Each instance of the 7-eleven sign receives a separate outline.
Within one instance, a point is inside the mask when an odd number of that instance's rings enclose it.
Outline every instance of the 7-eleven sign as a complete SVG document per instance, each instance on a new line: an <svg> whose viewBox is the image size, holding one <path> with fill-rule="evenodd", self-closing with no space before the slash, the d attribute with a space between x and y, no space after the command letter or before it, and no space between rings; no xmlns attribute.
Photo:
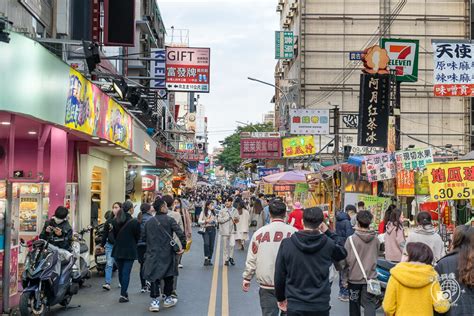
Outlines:
<svg viewBox="0 0 474 316"><path fill-rule="evenodd" d="M419 42L418 40L390 39L383 38L381 41L381 47L386 49L390 59L389 65L390 69L395 69L397 74L397 81L408 82L416 82L418 78L418 64Z"/></svg>

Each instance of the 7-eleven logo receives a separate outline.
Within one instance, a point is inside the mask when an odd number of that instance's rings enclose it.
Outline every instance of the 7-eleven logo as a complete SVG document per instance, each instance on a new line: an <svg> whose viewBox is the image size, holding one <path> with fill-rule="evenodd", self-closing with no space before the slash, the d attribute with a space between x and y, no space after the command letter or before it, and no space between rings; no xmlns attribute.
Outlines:
<svg viewBox="0 0 474 316"><path fill-rule="evenodd" d="M395 69L397 76L409 75L413 74L413 66L415 58L416 48L416 43L410 43L402 44L398 42L392 42L388 41L385 43L385 47L388 53L390 60L389 64L390 68Z"/></svg>

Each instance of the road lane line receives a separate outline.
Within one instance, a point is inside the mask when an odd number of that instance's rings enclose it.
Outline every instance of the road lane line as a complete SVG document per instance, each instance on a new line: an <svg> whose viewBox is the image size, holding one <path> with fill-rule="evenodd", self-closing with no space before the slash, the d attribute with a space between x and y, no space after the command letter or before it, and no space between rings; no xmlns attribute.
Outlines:
<svg viewBox="0 0 474 316"><path fill-rule="evenodd" d="M222 301L222 308L221 315L224 316L228 316L229 314L228 290L228 266L224 265L223 264L222 273L222 297L221 295ZM225 258L223 258L224 262Z"/></svg>
<svg viewBox="0 0 474 316"><path fill-rule="evenodd" d="M218 283L219 269L220 263L220 261L219 263L221 248L220 250L221 242L221 237L220 234L217 238L217 243L215 251L215 256L213 273L211 290L210 295L208 310L208 316L215 316L216 314L217 291Z"/></svg>

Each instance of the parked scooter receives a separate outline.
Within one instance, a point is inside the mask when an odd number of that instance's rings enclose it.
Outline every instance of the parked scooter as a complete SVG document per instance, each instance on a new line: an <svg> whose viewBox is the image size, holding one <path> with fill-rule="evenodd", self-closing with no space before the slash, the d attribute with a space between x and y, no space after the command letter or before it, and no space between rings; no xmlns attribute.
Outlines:
<svg viewBox="0 0 474 316"><path fill-rule="evenodd" d="M23 291L20 300L20 314L23 316L31 315L42 316L46 314L50 307L59 304L66 307L70 304L72 295L77 294L79 286L72 282L72 267L74 264L74 258L72 254L65 250L52 245L45 240L40 239L33 242L27 255L25 263L25 269L23 273L22 280ZM21 245L25 246L23 240Z"/></svg>
<svg viewBox="0 0 474 316"><path fill-rule="evenodd" d="M105 249L100 245L102 240L102 236L104 232L104 224L99 224L95 229L95 245L96 243L94 258L95 258L96 268L99 274L105 274L105 269L107 260L105 252Z"/></svg>
<svg viewBox="0 0 474 316"><path fill-rule="evenodd" d="M387 287L387 284L390 277L390 269L391 269L397 264L390 261L383 259L378 259L377 262L376 270L377 274L377 278L380 282L382 291L384 294Z"/></svg>
<svg viewBox="0 0 474 316"><path fill-rule="evenodd" d="M73 281L77 283L81 286L84 284L85 280L91 278L90 266L90 262L89 249L87 243L84 239L84 235L92 230L92 226L88 226L88 227L76 233L74 233L72 245L72 249L75 260L73 268Z"/></svg>

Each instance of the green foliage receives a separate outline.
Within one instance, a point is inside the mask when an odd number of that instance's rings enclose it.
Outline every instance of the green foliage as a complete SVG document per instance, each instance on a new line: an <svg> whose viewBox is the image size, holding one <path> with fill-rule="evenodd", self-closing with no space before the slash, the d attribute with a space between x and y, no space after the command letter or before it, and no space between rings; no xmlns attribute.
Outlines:
<svg viewBox="0 0 474 316"><path fill-rule="evenodd" d="M225 138L221 143L224 148L223 152L217 157L217 164L224 167L227 170L234 172L238 172L239 167L242 161L240 157L240 132L269 132L274 131L272 124L269 124L253 124L246 126L239 126L233 134Z"/></svg>

